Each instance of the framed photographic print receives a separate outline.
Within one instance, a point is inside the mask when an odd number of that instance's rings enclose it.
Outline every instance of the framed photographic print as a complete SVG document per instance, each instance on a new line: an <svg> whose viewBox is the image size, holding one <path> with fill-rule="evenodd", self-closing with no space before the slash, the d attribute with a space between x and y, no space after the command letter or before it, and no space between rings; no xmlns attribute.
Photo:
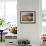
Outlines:
<svg viewBox="0 0 46 46"><path fill-rule="evenodd" d="M31 24L36 23L36 12L34 11L20 11L20 23L25 24Z"/></svg>

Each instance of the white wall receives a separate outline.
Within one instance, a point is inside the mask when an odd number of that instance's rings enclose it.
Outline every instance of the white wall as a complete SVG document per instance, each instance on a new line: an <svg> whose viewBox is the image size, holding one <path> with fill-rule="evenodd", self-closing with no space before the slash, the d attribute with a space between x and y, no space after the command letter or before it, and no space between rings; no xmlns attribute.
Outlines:
<svg viewBox="0 0 46 46"><path fill-rule="evenodd" d="M18 3L17 7L18 5L17 10L18 22L17 21L18 29L18 39L29 39L31 43L35 43L40 43L40 39L41 29L41 10L42 4L41 6L42 3L41 2L43 1L39 0L18 0L17 3ZM30 11L36 11L36 23L34 24L20 24L20 11L24 11L22 10L27 11L25 10ZM36 44L36 46L39 46L39 44L38 45Z"/></svg>

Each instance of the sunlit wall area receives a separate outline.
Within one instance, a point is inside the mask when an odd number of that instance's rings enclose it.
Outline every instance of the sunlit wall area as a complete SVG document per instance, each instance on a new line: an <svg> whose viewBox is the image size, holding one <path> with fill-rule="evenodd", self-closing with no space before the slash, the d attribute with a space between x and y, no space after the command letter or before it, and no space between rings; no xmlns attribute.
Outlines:
<svg viewBox="0 0 46 46"><path fill-rule="evenodd" d="M42 0L42 9L46 9L46 0Z"/></svg>
<svg viewBox="0 0 46 46"><path fill-rule="evenodd" d="M4 2L1 2L0 0L0 17L3 16L4 16Z"/></svg>
<svg viewBox="0 0 46 46"><path fill-rule="evenodd" d="M11 22L12 23L17 25L17 1L6 1L6 15L7 21Z"/></svg>
<svg viewBox="0 0 46 46"><path fill-rule="evenodd" d="M1 0L3 1L0 0L0 17L4 18L7 24L7 22L9 22L13 24L16 24L17 27L17 0Z"/></svg>
<svg viewBox="0 0 46 46"><path fill-rule="evenodd" d="M42 29L43 33L46 33L46 0L42 0Z"/></svg>

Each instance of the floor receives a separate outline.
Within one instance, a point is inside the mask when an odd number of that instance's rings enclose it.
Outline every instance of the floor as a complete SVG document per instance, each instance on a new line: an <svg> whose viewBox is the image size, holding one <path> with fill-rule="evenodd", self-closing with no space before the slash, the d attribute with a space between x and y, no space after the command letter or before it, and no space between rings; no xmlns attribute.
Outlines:
<svg viewBox="0 0 46 46"><path fill-rule="evenodd" d="M0 42L0 46L5 46L5 42ZM40 45L36 44L32 44L32 46L42 46ZM44 46L46 46L46 45L41 45Z"/></svg>
<svg viewBox="0 0 46 46"><path fill-rule="evenodd" d="M0 46L5 46L5 42L3 41L4 42L0 42Z"/></svg>
<svg viewBox="0 0 46 46"><path fill-rule="evenodd" d="M36 44L32 44L32 46L46 46L46 43L45 43L41 45ZM0 42L0 46L5 46L5 42L3 41L4 42Z"/></svg>

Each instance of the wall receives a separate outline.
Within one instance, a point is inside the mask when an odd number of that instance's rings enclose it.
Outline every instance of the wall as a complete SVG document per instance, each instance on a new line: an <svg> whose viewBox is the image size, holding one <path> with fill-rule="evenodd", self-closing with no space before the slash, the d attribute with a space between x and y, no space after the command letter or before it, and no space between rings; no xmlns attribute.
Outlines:
<svg viewBox="0 0 46 46"><path fill-rule="evenodd" d="M18 28L18 39L29 39L33 46L39 46L40 44L39 45L40 41L41 28L41 10L42 4L41 6L42 3L41 2L43 1L39 0L18 0L17 3L18 4L17 7L17 14L18 18L17 16L18 20L17 22ZM32 11L36 11L36 23L34 24L20 24L20 11L24 11L22 10Z"/></svg>

